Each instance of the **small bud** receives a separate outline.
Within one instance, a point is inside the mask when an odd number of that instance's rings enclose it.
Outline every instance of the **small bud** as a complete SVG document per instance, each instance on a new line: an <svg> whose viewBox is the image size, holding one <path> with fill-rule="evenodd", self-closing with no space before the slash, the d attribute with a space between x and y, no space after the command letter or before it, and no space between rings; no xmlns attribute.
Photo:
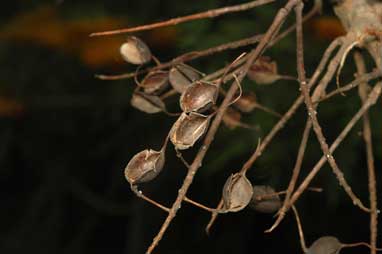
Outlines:
<svg viewBox="0 0 382 254"><path fill-rule="evenodd" d="M125 169L125 176L128 182L132 185L138 184L150 181L156 177L160 173L163 168L165 160L165 156L164 149L160 151L150 150L152 149L147 149L140 152L133 157L129 162Z"/></svg>
<svg viewBox="0 0 382 254"><path fill-rule="evenodd" d="M210 118L209 116L205 116L201 114L192 112L188 114L182 113L181 115L171 128L170 133L170 140L178 150L182 150L187 149L193 146L198 139L205 133L208 127Z"/></svg>
<svg viewBox="0 0 382 254"><path fill-rule="evenodd" d="M250 68L247 74L247 76L258 84L270 84L276 81L281 78L279 77L277 70L277 65L275 61L270 61L272 60L268 57L264 56L258 59Z"/></svg>
<svg viewBox="0 0 382 254"><path fill-rule="evenodd" d="M338 254L342 247L342 245L338 239L332 236L325 236L318 239L308 248L307 253L308 254Z"/></svg>
<svg viewBox="0 0 382 254"><path fill-rule="evenodd" d="M149 95L141 92L134 92L131 99L131 105L136 108L146 113L147 113L151 114L160 112L164 110L165 109L165 105L163 101L157 96L153 95Z"/></svg>
<svg viewBox="0 0 382 254"><path fill-rule="evenodd" d="M148 73L142 81L140 85L143 89L146 94L158 94L164 90L168 85L168 72L162 71L156 71Z"/></svg>
<svg viewBox="0 0 382 254"><path fill-rule="evenodd" d="M233 109L234 108L228 107L224 115L222 120L225 125L230 129L232 130L239 126L240 126L241 115L238 111Z"/></svg>
<svg viewBox="0 0 382 254"><path fill-rule="evenodd" d="M125 61L126 61L133 64L139 65L144 64L150 61L152 56L150 50L146 44L141 40L138 38L134 36L129 36L126 41L126 42L122 44L120 48L120 52Z"/></svg>
<svg viewBox="0 0 382 254"><path fill-rule="evenodd" d="M252 112L258 105L256 96L254 92L246 92L241 95L241 96L233 105L241 111L247 113Z"/></svg>
<svg viewBox="0 0 382 254"><path fill-rule="evenodd" d="M203 82L196 82L187 87L187 88L182 94L180 98L180 105L181 109L185 112L197 112L201 113L209 109L213 105L215 104L217 98L218 92L218 87L214 85Z"/></svg>
<svg viewBox="0 0 382 254"><path fill-rule="evenodd" d="M227 180L223 188L223 200L224 204L223 209L229 212L236 212L241 210L245 208L249 203L253 194L253 189L251 184L244 174L237 173L230 176Z"/></svg>
<svg viewBox="0 0 382 254"><path fill-rule="evenodd" d="M278 209L282 206L280 198L272 187L263 185L258 185L260 186L254 186L253 189L253 195L250 203L250 207L259 212L266 213L273 213L278 211Z"/></svg>
<svg viewBox="0 0 382 254"><path fill-rule="evenodd" d="M182 93L184 92L189 85L195 81L200 79L201 75L194 69L190 66L183 64L179 64L173 67L172 67L169 73L169 79L170 83L177 92Z"/></svg>

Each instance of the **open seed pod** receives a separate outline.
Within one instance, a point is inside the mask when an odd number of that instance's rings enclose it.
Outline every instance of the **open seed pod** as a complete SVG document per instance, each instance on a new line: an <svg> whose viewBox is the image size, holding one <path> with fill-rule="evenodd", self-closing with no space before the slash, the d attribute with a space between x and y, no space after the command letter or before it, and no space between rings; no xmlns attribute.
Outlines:
<svg viewBox="0 0 382 254"><path fill-rule="evenodd" d="M170 131L170 140L174 145L176 149L180 150L184 150L189 148L193 146L198 139L205 133L209 125L210 117L197 113L191 112L188 114L182 113L176 122L175 122Z"/></svg>
<svg viewBox="0 0 382 254"><path fill-rule="evenodd" d="M183 93L189 85L195 81L200 79L201 77L200 73L199 73L194 69L190 66L183 64L178 64L170 69L169 75L169 79L170 83L175 90L180 93Z"/></svg>
<svg viewBox="0 0 382 254"><path fill-rule="evenodd" d="M165 105L163 101L157 96L153 95L150 95L140 92L137 91L133 93L131 100L131 105L136 108L146 113L147 113L151 114L160 112L164 110L165 110Z"/></svg>
<svg viewBox="0 0 382 254"><path fill-rule="evenodd" d="M156 71L148 73L142 81L140 85L143 89L146 94L158 94L164 90L168 85L168 72L162 71Z"/></svg>
<svg viewBox="0 0 382 254"><path fill-rule="evenodd" d="M223 210L226 210L228 212L236 212L241 210L245 208L249 203L253 194L253 189L251 184L244 174L240 173L237 173L230 176L227 180L223 188L223 201L224 203Z"/></svg>
<svg viewBox="0 0 382 254"><path fill-rule="evenodd" d="M124 59L126 61L133 64L139 65L144 64L150 61L152 57L151 51L150 50L148 46L140 39L134 36L129 36L126 41L126 42L121 45L120 49L120 53Z"/></svg>
<svg viewBox="0 0 382 254"><path fill-rule="evenodd" d="M165 153L163 148L161 151L150 150L152 149L146 149L136 154L129 162L125 169L125 176L128 182L132 185L140 184L141 183L150 181L156 177L160 173L163 168L165 161Z"/></svg>
<svg viewBox="0 0 382 254"><path fill-rule="evenodd" d="M187 88L182 94L180 98L180 105L181 109L185 112L203 112L209 109L213 105L215 104L217 98L218 92L218 87L215 85L203 82L196 82L187 87Z"/></svg>
<svg viewBox="0 0 382 254"><path fill-rule="evenodd" d="M256 96L254 92L244 92L241 96L233 105L241 111L246 113L251 112L255 109L257 105L258 105Z"/></svg>
<svg viewBox="0 0 382 254"><path fill-rule="evenodd" d="M277 212L280 208L282 204L279 196L274 193L276 193L274 189L272 187L264 185L253 186L253 195L250 203L249 206L253 209L259 212L266 213L273 213Z"/></svg>
<svg viewBox="0 0 382 254"><path fill-rule="evenodd" d="M270 84L280 79L280 75L278 75L277 69L277 65L275 61L271 61L270 57L263 56L253 63L248 72L247 75L250 79L254 81L258 84Z"/></svg>
<svg viewBox="0 0 382 254"><path fill-rule="evenodd" d="M321 237L314 242L307 250L307 254L338 254L342 247L342 245L340 241L336 238L332 236L323 236L325 237Z"/></svg>

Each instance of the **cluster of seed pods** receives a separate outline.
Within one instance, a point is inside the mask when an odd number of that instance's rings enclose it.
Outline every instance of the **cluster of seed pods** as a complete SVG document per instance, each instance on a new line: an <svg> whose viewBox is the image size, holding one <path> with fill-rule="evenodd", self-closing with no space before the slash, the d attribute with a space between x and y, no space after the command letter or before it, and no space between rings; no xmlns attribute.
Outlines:
<svg viewBox="0 0 382 254"><path fill-rule="evenodd" d="M183 64L178 64L167 70L151 71L139 82L131 100L131 105L140 110L147 113L167 112L165 104L159 96L170 86L180 95L179 104L182 111L170 130L162 148L158 151L150 149L146 149L134 155L125 168L125 177L132 187L153 180L162 170L165 164L165 151L169 140L177 151L191 148L205 133L209 126L210 120L214 115L215 105L219 94L220 84L203 81L200 73L190 66ZM243 173L237 173L232 175L227 179L222 192L224 204L222 212L237 212L249 206L260 212L273 213L277 211L281 205L280 198L270 186L253 186ZM146 64L154 58L148 46L137 37L130 36L120 48L121 55L127 62L138 65ZM234 128L239 125L241 115L239 111L245 113L252 112L258 105L254 92L243 93L233 106L237 109L230 107L223 119L227 126ZM269 198L261 198L264 194ZM258 71L257 75L261 75L261 70Z"/></svg>

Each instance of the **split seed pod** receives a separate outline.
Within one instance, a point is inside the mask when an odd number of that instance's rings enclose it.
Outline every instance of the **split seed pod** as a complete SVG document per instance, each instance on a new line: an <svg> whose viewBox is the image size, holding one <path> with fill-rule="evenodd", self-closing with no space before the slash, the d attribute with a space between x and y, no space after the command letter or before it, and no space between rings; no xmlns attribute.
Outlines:
<svg viewBox="0 0 382 254"><path fill-rule="evenodd" d="M150 61L152 57L152 55L150 50L148 46L140 39L134 36L129 36L126 41L126 42L122 44L120 48L120 52L125 61L126 61L133 64L139 65L144 64Z"/></svg>
<svg viewBox="0 0 382 254"><path fill-rule="evenodd" d="M254 81L258 84L270 84L280 79L280 75L278 75L277 69L277 65L275 61L270 61L272 60L268 57L264 56L258 59L250 68L247 75L250 79Z"/></svg>
<svg viewBox="0 0 382 254"><path fill-rule="evenodd" d="M236 108L237 108L241 111L247 113L252 112L258 105L256 96L254 92L246 92L242 94L242 95L234 104Z"/></svg>
<svg viewBox="0 0 382 254"><path fill-rule="evenodd" d="M160 173L163 168L165 161L165 153L163 148L161 151L150 150L152 149L147 149L140 152L134 156L129 162L125 169L125 176L128 182L132 185L140 184L141 183L150 181L156 177Z"/></svg>
<svg viewBox="0 0 382 254"><path fill-rule="evenodd" d="M332 236L325 236L318 239L308 248L307 253L308 254L338 254L341 249L343 244L336 238Z"/></svg>
<svg viewBox="0 0 382 254"><path fill-rule="evenodd" d="M277 212L280 208L282 204L280 198L272 187L264 185L260 185L258 186L254 186L253 189L253 195L250 203L250 207L259 212L266 213L272 213Z"/></svg>
<svg viewBox="0 0 382 254"><path fill-rule="evenodd" d="M136 108L146 113L147 113L151 114L160 112L164 110L165 109L165 105L163 101L157 96L153 95L149 95L141 92L134 92L131 99L131 105Z"/></svg>
<svg viewBox="0 0 382 254"><path fill-rule="evenodd" d="M230 176L227 180L223 188L223 199L224 205L222 209L228 212L236 212L241 210L245 208L249 203L253 194L253 188L250 182L243 173L237 173Z"/></svg>
<svg viewBox="0 0 382 254"><path fill-rule="evenodd" d="M189 85L195 81L200 79L201 75L194 69L190 66L183 64L179 64L173 67L172 67L169 73L169 79L170 83L177 92L182 93L184 92Z"/></svg>
<svg viewBox="0 0 382 254"><path fill-rule="evenodd" d="M140 85L143 89L145 93L150 94L157 94L163 91L168 85L168 72L162 71L156 71L148 73L142 81Z"/></svg>
<svg viewBox="0 0 382 254"><path fill-rule="evenodd" d="M210 117L197 113L192 112L188 114L182 113L176 122L175 122L170 131L170 140L174 145L176 149L180 150L184 150L189 148L193 146L198 139L205 133L209 125Z"/></svg>
<svg viewBox="0 0 382 254"><path fill-rule="evenodd" d="M182 94L180 98L180 105L181 109L185 112L203 112L209 109L213 105L215 104L217 98L218 92L218 87L215 85L203 82L196 82L187 87L187 88Z"/></svg>

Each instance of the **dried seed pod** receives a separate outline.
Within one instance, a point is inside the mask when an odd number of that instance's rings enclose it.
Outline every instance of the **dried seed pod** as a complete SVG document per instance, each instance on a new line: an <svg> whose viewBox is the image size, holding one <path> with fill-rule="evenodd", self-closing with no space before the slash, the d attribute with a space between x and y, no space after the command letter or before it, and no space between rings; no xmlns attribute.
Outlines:
<svg viewBox="0 0 382 254"><path fill-rule="evenodd" d="M160 112L165 110L165 105L163 101L157 96L153 95L149 95L141 92L134 92L132 97L131 100L131 105L136 108L146 113L147 113L151 114Z"/></svg>
<svg viewBox="0 0 382 254"><path fill-rule="evenodd" d="M224 115L222 120L225 125L230 129L234 129L239 126L240 126L241 115L239 111L232 109L234 108L228 107Z"/></svg>
<svg viewBox="0 0 382 254"><path fill-rule="evenodd" d="M223 188L223 200L224 204L223 209L229 212L236 212L241 210L245 208L249 203L253 194L253 189L251 184L244 174L240 173L237 173L230 176L227 180Z"/></svg>
<svg viewBox="0 0 382 254"><path fill-rule="evenodd" d="M240 110L240 111L248 113L248 112L252 112L258 105L257 100L257 98L254 92L246 92L241 95L241 96L234 104L234 106Z"/></svg>
<svg viewBox="0 0 382 254"><path fill-rule="evenodd" d="M128 182L132 185L140 184L141 183L150 181L156 177L160 173L163 168L165 160L165 153L163 148L161 151L150 150L152 149L147 149L142 151L137 154L130 160L125 169L125 176Z"/></svg>
<svg viewBox="0 0 382 254"><path fill-rule="evenodd" d="M253 63L248 72L247 75L250 79L254 81L258 84L270 84L276 81L281 78L277 71L277 65L275 61L271 61L270 57L263 56Z"/></svg>
<svg viewBox="0 0 382 254"><path fill-rule="evenodd" d="M133 64L139 65L144 64L150 61L152 57L152 55L150 50L148 46L140 39L134 36L129 36L126 41L126 42L122 44L120 48L120 52L125 61L126 61Z"/></svg>
<svg viewBox="0 0 382 254"><path fill-rule="evenodd" d="M254 186L253 189L253 195L250 203L250 207L259 212L266 213L272 213L277 212L280 208L282 204L280 198L272 187L264 185L260 185L258 186Z"/></svg>
<svg viewBox="0 0 382 254"><path fill-rule="evenodd" d="M203 112L208 109L215 104L217 98L218 92L218 87L215 85L203 82L196 82L187 87L187 88L182 94L180 98L180 105L181 109L185 112Z"/></svg>
<svg viewBox="0 0 382 254"><path fill-rule="evenodd" d="M168 72L162 71L156 71L148 73L142 81L140 85L143 89L146 94L157 94L163 91L168 85Z"/></svg>
<svg viewBox="0 0 382 254"><path fill-rule="evenodd" d="M169 73L169 79L170 83L177 92L182 93L184 92L189 85L195 81L200 79L201 77L200 73L198 73L195 69L190 66L183 64L179 64L173 67L172 67Z"/></svg>
<svg viewBox="0 0 382 254"><path fill-rule="evenodd" d="M170 140L178 150L182 150L187 149L193 146L196 141L205 133L209 125L210 117L197 113L192 112L188 114L182 113L181 115L171 128L170 133Z"/></svg>
<svg viewBox="0 0 382 254"><path fill-rule="evenodd" d="M307 250L307 254L338 254L342 247L342 245L338 239L332 236L323 236L325 237L321 237L314 242Z"/></svg>

